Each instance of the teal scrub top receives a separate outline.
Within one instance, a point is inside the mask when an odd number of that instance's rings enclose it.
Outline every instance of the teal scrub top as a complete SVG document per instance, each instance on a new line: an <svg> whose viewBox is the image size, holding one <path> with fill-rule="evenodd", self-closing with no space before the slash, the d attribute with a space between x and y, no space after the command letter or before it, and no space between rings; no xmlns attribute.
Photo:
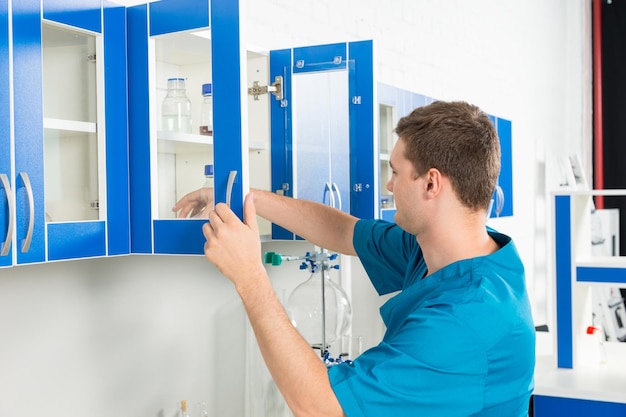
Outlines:
<svg viewBox="0 0 626 417"><path fill-rule="evenodd" d="M529 398L532 392L535 357L535 332L525 282L524 268L511 238L489 229L489 234L501 247L491 255L455 262L425 278L427 267L415 236L405 232L395 224L379 220L359 220L355 227L353 243L357 253L375 288L381 294L401 291L381 307L380 312L387 329L381 343L363 353L350 364L344 363L329 368L330 383L347 417L464 416L522 417L528 415Z"/></svg>

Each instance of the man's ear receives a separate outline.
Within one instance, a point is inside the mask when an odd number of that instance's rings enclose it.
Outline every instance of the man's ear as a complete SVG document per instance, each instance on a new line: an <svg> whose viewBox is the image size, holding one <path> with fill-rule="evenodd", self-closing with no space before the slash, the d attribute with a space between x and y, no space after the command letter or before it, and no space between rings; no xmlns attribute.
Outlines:
<svg viewBox="0 0 626 417"><path fill-rule="evenodd" d="M442 188L442 175L440 171L434 168L430 168L427 172L425 176L426 180L426 188L427 186L426 192L430 194L433 197L437 196L441 192Z"/></svg>

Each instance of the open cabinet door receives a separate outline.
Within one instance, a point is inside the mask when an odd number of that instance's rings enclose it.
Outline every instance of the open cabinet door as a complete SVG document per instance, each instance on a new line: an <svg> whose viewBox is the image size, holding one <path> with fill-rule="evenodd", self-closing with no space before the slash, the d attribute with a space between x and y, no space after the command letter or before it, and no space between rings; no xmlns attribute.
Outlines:
<svg viewBox="0 0 626 417"><path fill-rule="evenodd" d="M245 93L242 84L242 60L238 0L161 0L128 8L129 128L130 141L131 253L180 254L203 255L205 240L201 227L208 220L202 217L179 219L171 209L184 195L203 186L206 172L214 171L214 201L228 203L239 217L243 215L243 191L247 186L247 136L243 132L242 120L246 114ZM213 130L204 129L200 125L204 86L211 86ZM167 97L173 98L176 93L182 109L179 113L174 105L164 106Z"/></svg>
<svg viewBox="0 0 626 417"><path fill-rule="evenodd" d="M356 42L321 45L270 51L270 78L283 77L283 99L271 102L271 174L272 191L288 196L321 202L361 218L374 218L378 212L378 139L375 135L375 108L372 40ZM272 239L294 239L294 235L278 226L272 225Z"/></svg>

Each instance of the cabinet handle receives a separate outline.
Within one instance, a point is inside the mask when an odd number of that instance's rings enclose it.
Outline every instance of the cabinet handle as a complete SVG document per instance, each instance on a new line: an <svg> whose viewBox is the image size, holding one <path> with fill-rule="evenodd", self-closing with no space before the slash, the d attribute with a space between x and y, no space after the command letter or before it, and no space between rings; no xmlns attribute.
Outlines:
<svg viewBox="0 0 626 417"><path fill-rule="evenodd" d="M328 193L330 201L330 206L334 208L335 208L335 199L330 182L326 182L324 189L323 198L323 203L327 202L326 201L326 197L327 193Z"/></svg>
<svg viewBox="0 0 626 417"><path fill-rule="evenodd" d="M2 173L0 176L0 181L2 185L5 190L7 197L8 210L9 216L7 232L6 237L1 247L0 256L6 256L9 252L11 246L11 242L13 233L13 229L15 221L14 208L14 201L9 180L6 174Z"/></svg>
<svg viewBox="0 0 626 417"><path fill-rule="evenodd" d="M505 202L505 197L503 189L498 185L496 185L495 190L496 195L495 202L495 214L498 218L503 210Z"/></svg>
<svg viewBox="0 0 626 417"><path fill-rule="evenodd" d="M28 174L25 172L20 172L20 176L24 184L27 193L29 205L29 220L27 232L20 251L24 253L28 251L30 247L33 235L34 227L34 200L32 186Z"/></svg>
<svg viewBox="0 0 626 417"><path fill-rule="evenodd" d="M226 196L226 203L229 208L231 203L231 198L233 186L235 182L237 171L230 171L228 178Z"/></svg>
<svg viewBox="0 0 626 417"><path fill-rule="evenodd" d="M340 210L342 210L342 204L341 195L338 187L336 183L334 181L332 184L332 189L336 194L337 195L338 207L336 207Z"/></svg>

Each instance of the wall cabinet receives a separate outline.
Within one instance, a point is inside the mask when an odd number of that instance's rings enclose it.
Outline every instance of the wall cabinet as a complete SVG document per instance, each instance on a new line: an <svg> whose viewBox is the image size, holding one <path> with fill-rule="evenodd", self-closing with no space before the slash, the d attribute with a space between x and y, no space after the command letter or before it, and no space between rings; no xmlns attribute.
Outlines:
<svg viewBox="0 0 626 417"><path fill-rule="evenodd" d="M363 41L303 47L276 51L270 53L270 78L283 77L285 89L284 98L271 104L272 190L288 196L322 202L362 218L373 218L377 216L378 175L378 138L374 134L374 108L373 45L372 41ZM275 225L271 235L277 239L293 239L294 235Z"/></svg>
<svg viewBox="0 0 626 417"><path fill-rule="evenodd" d="M8 33L5 24L10 21L12 32L11 43L2 46L2 82L7 88L2 103L2 188L4 192L2 204L2 234L5 238L0 258L3 266L88 257L128 254L130 246L128 219L128 163L127 155L126 104L125 7L93 0L74 6L60 0L21 0L12 2L10 16L7 10L2 11L3 32ZM7 62L13 62L9 73Z"/></svg>
<svg viewBox="0 0 626 417"><path fill-rule="evenodd" d="M215 201L228 201L238 214L242 215L243 193L249 187L271 189L293 197L332 202L335 206L363 217L374 217L376 188L374 163L372 42L360 42L323 45L266 52L249 49L240 37L237 4L226 0L206 2L190 0L184 5L171 0L128 8L130 95L132 253L202 254L204 241L201 227L205 219L177 219L170 209L179 198L201 186L204 164L213 164L215 168ZM170 77L184 77L192 109L199 107L201 84L211 81L213 88L214 128L212 137L199 136L192 111L192 133L164 132L159 128L160 110L164 94L164 82ZM261 235L270 235L270 224L261 223ZM272 234L274 238L284 238L284 232Z"/></svg>
<svg viewBox="0 0 626 417"><path fill-rule="evenodd" d="M395 213L395 205L392 193L386 189L386 185L391 178L392 171L389 165L390 155L397 139L397 136L394 131L399 119L409 114L414 109L432 103L433 99L423 95L415 93L382 83L377 83L378 101L378 113L380 145L380 186L380 218L393 222L393 217Z"/></svg>
<svg viewBox="0 0 626 417"><path fill-rule="evenodd" d="M377 83L378 99L378 111L380 147L380 197L380 218L393 222L395 211L395 206L392 194L386 189L386 185L391 177L391 169L389 165L389 157L397 138L394 131L399 119L407 115L414 109L432 103L436 99L382 83ZM501 171L493 197L493 202L490 212L490 217L504 217L513 215L512 149L512 123L508 120L490 115L489 116L495 127L499 137L501 148Z"/></svg>

